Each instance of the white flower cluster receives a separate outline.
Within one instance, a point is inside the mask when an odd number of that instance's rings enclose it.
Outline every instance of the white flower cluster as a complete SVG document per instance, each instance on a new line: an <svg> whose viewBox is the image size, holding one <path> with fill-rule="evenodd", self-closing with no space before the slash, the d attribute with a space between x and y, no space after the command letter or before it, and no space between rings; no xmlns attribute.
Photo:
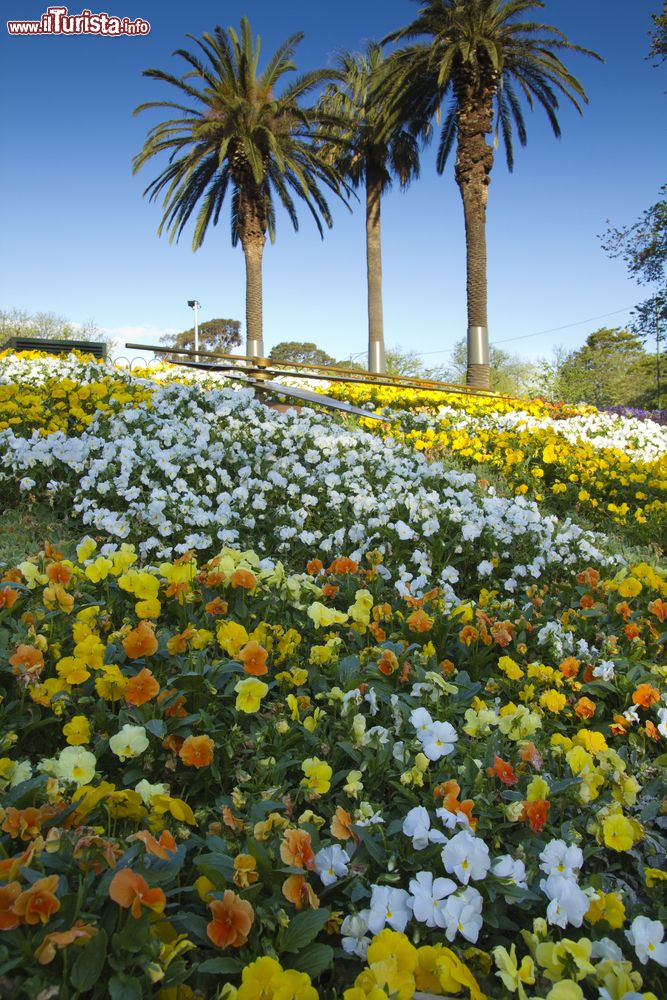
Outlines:
<svg viewBox="0 0 667 1000"><path fill-rule="evenodd" d="M474 475L456 472L392 441L340 425L332 416L307 409L280 414L261 405L247 389L210 389L174 383L156 387L151 402L110 414L97 413L88 429L77 436L58 432L45 437L35 431L27 440L10 429L0 432L1 479L29 482L62 505L68 502L85 524L114 538L136 537L143 558L164 559L192 548L206 552L228 543L279 553L291 569L318 554L326 559L343 553L359 560L370 549L379 549L396 568L397 588L418 595L434 585L442 585L449 607L460 600L453 587L464 575L473 587L475 579L488 579L490 564L508 593L515 591L519 579L547 575L583 561L604 562L593 536L569 522L542 515L536 505L521 497L508 499L476 492Z"/></svg>

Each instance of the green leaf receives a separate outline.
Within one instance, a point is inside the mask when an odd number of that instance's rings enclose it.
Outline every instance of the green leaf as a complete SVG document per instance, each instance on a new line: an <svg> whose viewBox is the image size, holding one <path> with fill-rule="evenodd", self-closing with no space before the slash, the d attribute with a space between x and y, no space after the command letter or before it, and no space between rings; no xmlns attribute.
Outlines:
<svg viewBox="0 0 667 1000"><path fill-rule="evenodd" d="M133 977L123 976L115 976L109 982L109 994L110 1000L141 1000L144 995L142 986L139 980Z"/></svg>
<svg viewBox="0 0 667 1000"><path fill-rule="evenodd" d="M373 860L382 865L386 862L386 856L385 851L379 839L370 834L368 828L359 826L354 823L354 828L358 835L363 845Z"/></svg>
<svg viewBox="0 0 667 1000"><path fill-rule="evenodd" d="M145 728L152 734L160 738L164 737L166 730L166 726L163 720L159 719L152 719L145 722Z"/></svg>
<svg viewBox="0 0 667 1000"><path fill-rule="evenodd" d="M220 872L228 883L233 879L234 871L234 866L232 858L225 854L216 852L199 855L194 859L194 863L197 868L205 867Z"/></svg>
<svg viewBox="0 0 667 1000"><path fill-rule="evenodd" d="M334 955L333 947L324 944L316 943L311 945L301 952L294 961L290 963L292 968L300 972L307 973L313 980L331 965Z"/></svg>
<svg viewBox="0 0 667 1000"><path fill-rule="evenodd" d="M211 959L205 961L196 967L197 973L214 974L240 974L243 968L243 964L238 959L222 957Z"/></svg>
<svg viewBox="0 0 667 1000"><path fill-rule="evenodd" d="M360 660L357 656L352 655L344 658L338 663L337 670L341 684L347 684L353 679L359 676L361 672Z"/></svg>
<svg viewBox="0 0 667 1000"><path fill-rule="evenodd" d="M105 964L107 953L107 933L103 930L99 930L88 942L78 956L72 967L70 978L72 984L77 991L82 993L88 991L97 983Z"/></svg>
<svg viewBox="0 0 667 1000"><path fill-rule="evenodd" d="M290 922L283 935L280 947L280 952L299 952L311 943L324 926L330 916L330 911L326 909L318 909L297 914Z"/></svg>

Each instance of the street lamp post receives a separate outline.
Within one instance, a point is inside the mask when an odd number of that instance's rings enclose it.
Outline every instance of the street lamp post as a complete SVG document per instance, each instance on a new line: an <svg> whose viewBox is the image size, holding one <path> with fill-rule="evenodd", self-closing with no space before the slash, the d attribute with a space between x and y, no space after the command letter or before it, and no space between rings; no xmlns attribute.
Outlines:
<svg viewBox="0 0 667 1000"><path fill-rule="evenodd" d="M194 348L197 355L197 359L198 361L199 341L199 335L198 312L201 304L196 300L188 300L187 305L193 309L194 313Z"/></svg>

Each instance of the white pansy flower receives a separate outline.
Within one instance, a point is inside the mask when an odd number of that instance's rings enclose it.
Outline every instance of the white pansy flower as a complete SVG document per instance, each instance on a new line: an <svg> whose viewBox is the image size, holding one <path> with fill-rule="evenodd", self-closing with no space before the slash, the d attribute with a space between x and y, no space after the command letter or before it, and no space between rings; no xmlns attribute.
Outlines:
<svg viewBox="0 0 667 1000"><path fill-rule="evenodd" d="M644 965L650 959L667 968L667 942L663 942L664 932L664 926L661 921L650 919L644 916L636 916L633 921L630 928L625 932L627 939L634 948L638 959Z"/></svg>
<svg viewBox="0 0 667 1000"><path fill-rule="evenodd" d="M484 879L490 867L489 850L485 842L480 838L474 836L469 829L463 829L448 841L442 850L441 855L444 866L447 872L456 876L462 884L467 885L470 879L479 880Z"/></svg>
<svg viewBox="0 0 667 1000"><path fill-rule="evenodd" d="M149 741L146 735L146 731L144 727L130 724L125 724L118 733L111 737L109 741L109 747L113 753L122 760L132 759L138 756L146 750L149 745Z"/></svg>
<svg viewBox="0 0 667 1000"><path fill-rule="evenodd" d="M412 910L415 919L431 928L438 927L443 928L447 925L444 911L444 900L456 890L456 883L450 879L441 877L435 878L431 872L420 872L409 882L410 898L407 904Z"/></svg>
<svg viewBox="0 0 667 1000"><path fill-rule="evenodd" d="M403 932L410 917L410 911L407 904L409 896L405 890L392 888L384 886L372 885L370 908L367 921L369 931L375 936L388 925L394 930Z"/></svg>
<svg viewBox="0 0 667 1000"><path fill-rule="evenodd" d="M346 851L342 849L340 845L335 844L316 853L314 860L315 862L315 868L322 882L326 886L331 885L348 874L348 866L350 858Z"/></svg>

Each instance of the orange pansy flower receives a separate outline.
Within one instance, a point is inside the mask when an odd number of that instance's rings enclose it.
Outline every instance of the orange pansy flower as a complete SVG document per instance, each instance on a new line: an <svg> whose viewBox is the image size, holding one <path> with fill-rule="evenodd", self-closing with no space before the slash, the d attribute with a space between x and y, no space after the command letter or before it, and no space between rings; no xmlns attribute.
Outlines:
<svg viewBox="0 0 667 1000"><path fill-rule="evenodd" d="M237 568L232 574L230 580L232 588L238 588L251 590L256 587L257 581L253 572L247 569Z"/></svg>
<svg viewBox="0 0 667 1000"><path fill-rule="evenodd" d="M109 886L109 895L111 899L124 909L130 909L132 916L136 919L140 919L144 907L156 913L163 913L166 903L166 896L161 888L151 888L143 877L129 868L122 868L114 877Z"/></svg>
<svg viewBox="0 0 667 1000"><path fill-rule="evenodd" d="M510 644L512 640L514 629L513 624L509 621L495 622L491 627L491 633L496 644L503 648Z"/></svg>
<svg viewBox="0 0 667 1000"><path fill-rule="evenodd" d="M316 558L309 561L306 566L306 570L308 574L315 577L321 574L323 570L323 564L320 560Z"/></svg>
<svg viewBox="0 0 667 1000"><path fill-rule="evenodd" d="M254 912L250 903L240 898L237 894L230 890L226 890L222 899L214 900L209 904L213 919L207 926L207 936L218 947L223 948L232 947L239 948L245 944L254 920Z"/></svg>
<svg viewBox="0 0 667 1000"><path fill-rule="evenodd" d="M259 643L255 640L251 640L243 646L236 656L237 660L243 663L243 667L245 672L253 676L261 676L268 673L267 661L268 657L268 651Z"/></svg>
<svg viewBox="0 0 667 1000"><path fill-rule="evenodd" d="M399 663L395 654L390 650L386 649L382 651L382 655L377 665L380 672L387 676L392 674L399 668Z"/></svg>
<svg viewBox="0 0 667 1000"><path fill-rule="evenodd" d="M659 731L655 725L651 720L647 720L645 724L645 731L647 736L656 742L660 741L661 737Z"/></svg>
<svg viewBox="0 0 667 1000"><path fill-rule="evenodd" d="M359 835L352 828L353 820L351 814L345 810L342 806L338 806L331 821L330 828L331 833L336 839L345 841L351 838L356 842L359 842Z"/></svg>
<svg viewBox="0 0 667 1000"><path fill-rule="evenodd" d="M226 805L222 807L222 815L224 824L229 828L237 832L243 831L244 823L242 819L236 817L229 806Z"/></svg>
<svg viewBox="0 0 667 1000"><path fill-rule="evenodd" d="M595 714L596 704L590 699L586 697L582 697L575 703L574 710L577 716L584 720L589 719Z"/></svg>
<svg viewBox="0 0 667 1000"><path fill-rule="evenodd" d="M533 801L523 801L523 808L522 819L529 821L531 830L536 833L540 833L545 825L549 810L551 804L546 800L542 800L538 799Z"/></svg>
<svg viewBox="0 0 667 1000"><path fill-rule="evenodd" d="M419 608L411 613L406 620L406 624L411 631L419 633L424 633L429 631L433 628L434 619L430 616L421 608Z"/></svg>
<svg viewBox="0 0 667 1000"><path fill-rule="evenodd" d="M23 852L6 859L0 860L0 880L4 882L10 882L17 878L21 867L29 867L36 849L36 844L33 840Z"/></svg>
<svg viewBox="0 0 667 1000"><path fill-rule="evenodd" d="M167 717L184 717L188 714L185 708L186 700L185 696L178 693L177 689L164 689L159 694L157 700L158 704L175 695L178 695L164 712Z"/></svg>
<svg viewBox="0 0 667 1000"><path fill-rule="evenodd" d="M626 601L623 601L616 604L615 609L616 613L623 617L627 621L632 613L632 609Z"/></svg>
<svg viewBox="0 0 667 1000"><path fill-rule="evenodd" d="M479 634L477 629L473 626L467 624L459 633L459 641L464 645L468 647L478 638Z"/></svg>
<svg viewBox="0 0 667 1000"><path fill-rule="evenodd" d="M136 627L124 638L122 643L126 653L130 659L135 659L146 656L151 656L157 651L158 643L154 633L154 627L153 623L147 620L141 620Z"/></svg>
<svg viewBox="0 0 667 1000"><path fill-rule="evenodd" d="M217 596L216 598L209 602L205 606L205 611L209 614L215 616L225 616L228 610L228 603Z"/></svg>
<svg viewBox="0 0 667 1000"><path fill-rule="evenodd" d="M339 587L335 585L331 584L325 584L322 588L322 592L324 597L329 598L333 598L337 595L339 591Z"/></svg>
<svg viewBox="0 0 667 1000"><path fill-rule="evenodd" d="M559 666L559 669L563 676L569 679L576 677L580 668L580 661L573 657L568 657L563 660Z"/></svg>
<svg viewBox="0 0 667 1000"><path fill-rule="evenodd" d="M56 956L56 949L61 950L77 940L83 945L97 933L97 928L78 920L69 930L47 934L34 952L34 956L41 965L49 964Z"/></svg>
<svg viewBox="0 0 667 1000"><path fill-rule="evenodd" d="M127 838L130 841L137 840L144 844L146 851L162 860L167 861L171 860L171 856L177 849L177 844L171 833L167 830L163 830L158 841L148 830L141 830Z"/></svg>
<svg viewBox="0 0 667 1000"><path fill-rule="evenodd" d="M213 753L215 746L214 742L208 735L192 736L186 738L178 753L180 758L185 765L200 768L210 765L213 759Z"/></svg>
<svg viewBox="0 0 667 1000"><path fill-rule="evenodd" d="M369 630L373 636L376 642L381 643L386 640L386 632L382 628L377 622L371 622L368 626Z"/></svg>
<svg viewBox="0 0 667 1000"><path fill-rule="evenodd" d="M11 609L18 599L19 594L18 590L11 588L0 588L0 609L6 608Z"/></svg>
<svg viewBox="0 0 667 1000"><path fill-rule="evenodd" d="M32 925L39 923L46 923L54 913L60 909L61 904L55 895L59 880L58 875L52 875L38 880L18 896L14 904L14 911L22 919L25 924Z"/></svg>
<svg viewBox="0 0 667 1000"><path fill-rule="evenodd" d="M333 575L343 575L356 573L358 569L358 564L353 560L347 557L340 556L334 559L329 567L328 572Z"/></svg>
<svg viewBox="0 0 667 1000"><path fill-rule="evenodd" d="M523 762L530 763L536 770L541 771L543 764L543 759L534 743L532 741L525 744L520 750L520 758Z"/></svg>
<svg viewBox="0 0 667 1000"><path fill-rule="evenodd" d="M590 567L577 575L576 580L581 585L586 585L596 589L599 582L599 572Z"/></svg>
<svg viewBox="0 0 667 1000"><path fill-rule="evenodd" d="M33 840L39 836L42 825L47 818L51 818L55 813L53 807L42 808L29 807L22 810L10 806L5 810L4 820L1 829L13 838L20 837L23 841Z"/></svg>
<svg viewBox="0 0 667 1000"><path fill-rule="evenodd" d="M650 684L646 683L642 683L637 687L632 696L633 703L645 709L647 709L660 700L660 692Z"/></svg>
<svg viewBox="0 0 667 1000"><path fill-rule="evenodd" d="M284 834L280 849L280 857L286 865L313 870L315 866L314 853L312 847L310 834L306 831L298 829L287 829Z"/></svg>
<svg viewBox="0 0 667 1000"><path fill-rule="evenodd" d="M667 602L658 597L657 599L648 603L648 611L657 617L660 622L665 622L667 619Z"/></svg>
<svg viewBox="0 0 667 1000"><path fill-rule="evenodd" d="M123 694L125 701L129 704L136 706L140 706L149 701L158 694L160 687L159 683L155 678L152 672L147 668L143 668L139 673L128 681Z"/></svg>
<svg viewBox="0 0 667 1000"><path fill-rule="evenodd" d="M167 642L167 650L170 655L176 655L184 653L187 649L189 640L196 634L196 630L192 626L188 626L181 632L170 638Z"/></svg>
<svg viewBox="0 0 667 1000"><path fill-rule="evenodd" d="M627 638L627 639L631 641L639 636L640 630L636 623L630 622L623 627L623 631Z"/></svg>
<svg viewBox="0 0 667 1000"><path fill-rule="evenodd" d="M289 901L299 910L307 903L313 910L319 908L319 899L308 883L305 876L295 875L291 875L284 882L282 888L282 894Z"/></svg>
<svg viewBox="0 0 667 1000"><path fill-rule="evenodd" d="M487 768L487 775L491 777L496 776L504 785L511 786L518 784L518 778L515 773L512 764L501 759L498 755L494 753L494 763L493 767Z"/></svg>
<svg viewBox="0 0 667 1000"><path fill-rule="evenodd" d="M0 930L11 930L15 928L19 925L19 918L13 908L16 901L21 892L21 887L19 881L14 881L6 885L0 886Z"/></svg>
<svg viewBox="0 0 667 1000"><path fill-rule="evenodd" d="M46 568L46 576L53 582L66 586L70 581L72 574L70 568L63 564L58 562L54 562L49 564Z"/></svg>
<svg viewBox="0 0 667 1000"><path fill-rule="evenodd" d="M9 662L15 675L20 676L27 674L32 678L37 678L40 674L44 666L44 660L42 652L36 647L24 644L20 644L17 648L13 655L9 658Z"/></svg>

